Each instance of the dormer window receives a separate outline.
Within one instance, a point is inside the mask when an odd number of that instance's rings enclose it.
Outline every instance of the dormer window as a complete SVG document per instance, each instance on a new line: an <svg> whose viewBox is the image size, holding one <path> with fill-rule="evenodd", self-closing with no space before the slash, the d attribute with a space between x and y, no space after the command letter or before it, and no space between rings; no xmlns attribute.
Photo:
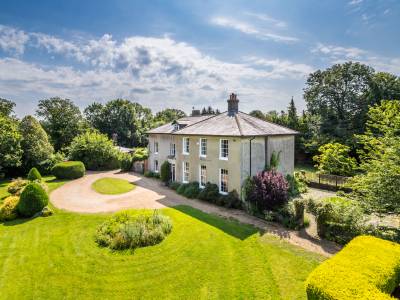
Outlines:
<svg viewBox="0 0 400 300"><path fill-rule="evenodd" d="M176 123L174 125L174 131L180 130L179 129L179 125L180 124Z"/></svg>

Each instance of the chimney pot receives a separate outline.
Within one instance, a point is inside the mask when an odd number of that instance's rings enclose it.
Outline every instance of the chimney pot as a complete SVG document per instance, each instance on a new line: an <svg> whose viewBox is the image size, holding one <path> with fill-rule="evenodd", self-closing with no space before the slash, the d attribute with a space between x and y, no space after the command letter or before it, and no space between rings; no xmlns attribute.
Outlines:
<svg viewBox="0 0 400 300"><path fill-rule="evenodd" d="M228 104L228 114L229 116L233 116L238 113L238 106L239 100L237 99L237 95L231 92L229 100L227 100Z"/></svg>

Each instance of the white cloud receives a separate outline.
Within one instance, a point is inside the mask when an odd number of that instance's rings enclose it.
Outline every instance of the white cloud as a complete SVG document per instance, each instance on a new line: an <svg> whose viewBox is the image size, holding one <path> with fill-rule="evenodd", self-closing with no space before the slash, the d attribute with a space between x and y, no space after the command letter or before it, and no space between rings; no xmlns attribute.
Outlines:
<svg viewBox="0 0 400 300"><path fill-rule="evenodd" d="M236 30L248 35L251 35L259 39L266 40L272 40L276 42L284 42L288 43L293 42L297 42L299 38L279 34L271 32L265 29L258 28L251 24L234 19L222 16L218 16L211 19L211 23L215 25Z"/></svg>
<svg viewBox="0 0 400 300"><path fill-rule="evenodd" d="M361 4L363 1L364 0L352 0L347 3L352 6L353 6Z"/></svg>
<svg viewBox="0 0 400 300"><path fill-rule="evenodd" d="M279 20L276 19L266 14L257 13L251 12L246 12L245 14L249 16L254 17L262 21L264 21L273 25L274 26L281 28L283 28L287 27L287 26L286 22Z"/></svg>
<svg viewBox="0 0 400 300"><path fill-rule="evenodd" d="M2 50L9 52L14 52L18 55L22 54L24 53L25 45L28 41L29 37L25 32L18 29L2 25L0 25L0 49L4 49Z"/></svg>
<svg viewBox="0 0 400 300"><path fill-rule="evenodd" d="M316 47L315 47L310 51L313 53L319 53L333 57L344 57L347 59L358 59L360 58L367 53L366 51L355 47L345 47L333 45L327 45L320 43L318 43Z"/></svg>

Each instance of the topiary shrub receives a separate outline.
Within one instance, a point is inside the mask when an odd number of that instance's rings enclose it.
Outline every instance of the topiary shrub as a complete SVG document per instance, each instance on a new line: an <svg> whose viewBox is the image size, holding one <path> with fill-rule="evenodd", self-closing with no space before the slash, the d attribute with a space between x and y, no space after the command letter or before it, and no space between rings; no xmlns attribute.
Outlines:
<svg viewBox="0 0 400 300"><path fill-rule="evenodd" d="M19 202L17 206L18 213L22 216L27 217L31 217L42 210L48 203L49 199L48 195L41 185L35 182L32 182L27 185L21 194Z"/></svg>
<svg viewBox="0 0 400 300"><path fill-rule="evenodd" d="M38 168L39 172L43 175L47 175L51 174L52 170L52 169L56 164L61 162L66 161L66 159L65 155L61 152L57 152L57 153L50 155L50 157L43 161L42 161L38 164Z"/></svg>
<svg viewBox="0 0 400 300"><path fill-rule="evenodd" d="M172 223L169 217L162 215L158 210L154 210L153 213L146 213L136 214L135 212L127 211L118 213L102 224L98 227L95 237L96 242L101 246L116 250L131 249L133 250L139 247L143 247L158 244L172 231Z"/></svg>
<svg viewBox="0 0 400 300"><path fill-rule="evenodd" d="M252 178L253 188L247 197L247 200L254 203L258 211L262 212L266 210L273 210L277 208L281 207L287 203L288 199L288 190L289 186L287 182L282 174L275 171L274 169L270 171L263 171L259 173Z"/></svg>
<svg viewBox="0 0 400 300"><path fill-rule="evenodd" d="M315 269L309 276L306 283L306 289L308 300L325 300L338 299L345 300L368 299L373 300L388 299L393 299L390 295L400 283L400 245L395 243L368 236L359 236L346 245L341 251L331 258L325 261Z"/></svg>
<svg viewBox="0 0 400 300"><path fill-rule="evenodd" d="M74 179L82 177L85 175L85 167L83 163L79 161L69 161L65 162L62 162L55 165L52 170L52 174L58 179Z"/></svg>
<svg viewBox="0 0 400 300"><path fill-rule="evenodd" d="M229 208L235 208L237 209L242 208L242 203L236 190L234 190L225 195L220 195L217 201L216 202L217 205L223 206Z"/></svg>
<svg viewBox="0 0 400 300"><path fill-rule="evenodd" d="M183 193L184 196L191 199L196 198L197 198L200 192L199 183L197 182L192 182L188 184L187 185Z"/></svg>
<svg viewBox="0 0 400 300"><path fill-rule="evenodd" d="M188 183L182 183L178 188L177 190L176 190L179 195L184 195L185 191L188 186Z"/></svg>
<svg viewBox="0 0 400 300"><path fill-rule="evenodd" d="M174 182L170 182L169 185L170 188L176 191L180 186L181 184L179 182L173 181Z"/></svg>
<svg viewBox="0 0 400 300"><path fill-rule="evenodd" d="M36 169L38 168L32 167L34 168L31 168L28 174L27 178L29 181L33 181L38 180L36 181L41 181L42 178L40 172Z"/></svg>
<svg viewBox="0 0 400 300"><path fill-rule="evenodd" d="M170 181L171 177L171 166L169 162L168 161L164 161L161 166L160 173L160 177L162 181L166 184Z"/></svg>
<svg viewBox="0 0 400 300"><path fill-rule="evenodd" d="M127 153L122 153L120 156L120 162L121 170L124 171L131 171L133 166L133 159L131 154Z"/></svg>
<svg viewBox="0 0 400 300"><path fill-rule="evenodd" d="M1 206L0 207L0 221L7 221L11 220L16 219L18 215L17 212L17 206L19 201L19 197L17 196L10 196L6 198L5 198Z"/></svg>
<svg viewBox="0 0 400 300"><path fill-rule="evenodd" d="M218 185L207 182L205 186L200 192L198 196L199 199L210 202L215 203L219 197L220 196L219 191Z"/></svg>
<svg viewBox="0 0 400 300"><path fill-rule="evenodd" d="M13 195L19 196L25 187L29 182L29 181L19 178L15 179L7 186L7 192Z"/></svg>

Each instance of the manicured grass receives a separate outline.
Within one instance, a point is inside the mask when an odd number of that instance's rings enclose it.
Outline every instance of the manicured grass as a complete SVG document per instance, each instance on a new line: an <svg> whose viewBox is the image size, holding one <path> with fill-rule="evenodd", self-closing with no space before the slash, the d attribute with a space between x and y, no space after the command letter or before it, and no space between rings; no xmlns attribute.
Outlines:
<svg viewBox="0 0 400 300"><path fill-rule="evenodd" d="M313 166L315 165L309 164L296 164L294 169L296 170L294 171L302 171L302 170L307 172L311 172L313 173L317 172L317 168L315 167Z"/></svg>
<svg viewBox="0 0 400 300"><path fill-rule="evenodd" d="M92 188L97 192L103 194L122 194L130 191L134 189L136 186L128 181L123 179L106 177L97 180L92 184Z"/></svg>
<svg viewBox="0 0 400 300"><path fill-rule="evenodd" d="M308 275L323 259L319 256L302 250L271 236L261 236L259 232L252 227L201 212L191 207L181 206L163 210L173 220L173 231L163 242L155 246L137 249L134 254L112 252L108 249L98 247L93 238L96 228L110 215L98 214L83 215L58 211L54 216L29 220L18 220L0 225L0 298L5 299L167 299L230 299L234 298L249 299L306 299L304 283Z"/></svg>

